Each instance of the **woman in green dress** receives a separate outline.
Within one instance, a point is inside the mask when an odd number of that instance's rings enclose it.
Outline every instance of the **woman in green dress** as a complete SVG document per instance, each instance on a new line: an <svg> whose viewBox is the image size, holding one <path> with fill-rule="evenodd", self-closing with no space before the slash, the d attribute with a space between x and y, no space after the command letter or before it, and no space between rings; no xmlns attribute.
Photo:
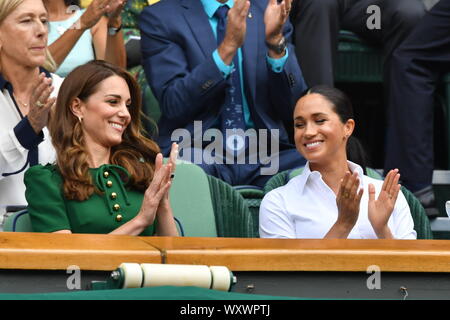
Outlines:
<svg viewBox="0 0 450 320"><path fill-rule="evenodd" d="M169 201L168 195L175 166L175 161L178 148L175 144L172 149L171 160L164 165L157 144L144 136L141 121L141 97L137 83L125 70L103 61L92 61L77 68L68 75L61 87L54 112L49 124L50 133L57 155L56 165L40 165L30 168L25 175L26 196L33 229L37 232L82 233L110 233L114 234L174 236L178 235Z"/></svg>

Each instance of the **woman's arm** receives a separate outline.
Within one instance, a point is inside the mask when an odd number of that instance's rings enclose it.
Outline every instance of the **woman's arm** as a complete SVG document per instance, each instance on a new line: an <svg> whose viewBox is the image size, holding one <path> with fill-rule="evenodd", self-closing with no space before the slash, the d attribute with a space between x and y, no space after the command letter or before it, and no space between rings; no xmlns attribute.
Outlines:
<svg viewBox="0 0 450 320"><path fill-rule="evenodd" d="M126 67L126 53L123 38L123 34L121 30L114 35L110 35L108 32L109 27L119 28L121 23L112 25L107 17L103 17L92 30L93 42L95 53L96 59L100 60L104 60L121 67L124 68Z"/></svg>
<svg viewBox="0 0 450 320"><path fill-rule="evenodd" d="M60 37L51 44L48 48L53 58L57 65L60 65L71 51L84 32L97 24L102 16L107 12L109 0L94 0L77 22Z"/></svg>
<svg viewBox="0 0 450 320"><path fill-rule="evenodd" d="M110 35L109 28L117 29L121 29L122 24L121 13L127 1L125 0L110 0L108 14L108 18L103 17L92 30L94 48L97 59L105 60L115 65L126 68L126 52L123 38L123 34L121 30Z"/></svg>
<svg viewBox="0 0 450 320"><path fill-rule="evenodd" d="M157 222L156 227L157 225L155 236L179 236L178 230L177 230L174 218L172 209L168 200L162 202L157 211L156 218Z"/></svg>

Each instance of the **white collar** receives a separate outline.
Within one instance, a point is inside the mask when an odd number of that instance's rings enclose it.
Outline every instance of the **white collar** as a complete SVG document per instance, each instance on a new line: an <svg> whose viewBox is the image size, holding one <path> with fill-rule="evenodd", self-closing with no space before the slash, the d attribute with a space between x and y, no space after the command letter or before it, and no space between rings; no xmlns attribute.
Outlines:
<svg viewBox="0 0 450 320"><path fill-rule="evenodd" d="M303 193L304 188L309 179L315 180L320 179L323 177L319 171L311 171L310 169L309 162L307 162L302 173L299 176L295 177L295 180L299 189L300 193ZM350 161L347 161L348 165L349 169L350 167L351 172L356 172L358 175L361 185L363 180L364 174L362 167Z"/></svg>

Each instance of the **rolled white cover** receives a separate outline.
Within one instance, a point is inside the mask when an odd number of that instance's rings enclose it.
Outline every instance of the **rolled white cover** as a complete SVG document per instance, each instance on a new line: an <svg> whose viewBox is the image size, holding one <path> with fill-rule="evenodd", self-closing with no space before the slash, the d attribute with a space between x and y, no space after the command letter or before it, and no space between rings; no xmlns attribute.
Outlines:
<svg viewBox="0 0 450 320"><path fill-rule="evenodd" d="M221 266L210 266L210 269L213 279L212 289L216 290L225 291L229 291L231 286L231 280L232 276L229 269L227 267Z"/></svg>
<svg viewBox="0 0 450 320"><path fill-rule="evenodd" d="M127 288L140 288L142 283L143 277L143 272L140 265L136 263L122 263L118 268L123 270L124 276L124 282L122 288L126 289Z"/></svg>
<svg viewBox="0 0 450 320"><path fill-rule="evenodd" d="M210 270L207 266L197 265L182 265L160 264L140 264L144 275L143 287L168 286L193 286L205 288L210 288L212 283L212 275Z"/></svg>

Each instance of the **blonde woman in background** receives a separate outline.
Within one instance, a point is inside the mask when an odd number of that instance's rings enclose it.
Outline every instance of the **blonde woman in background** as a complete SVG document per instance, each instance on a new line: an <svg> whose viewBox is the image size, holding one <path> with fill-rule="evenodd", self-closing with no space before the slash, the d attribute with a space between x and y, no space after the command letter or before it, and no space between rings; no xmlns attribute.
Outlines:
<svg viewBox="0 0 450 320"><path fill-rule="evenodd" d="M0 106L1 110L0 125L1 129L0 134L0 231L3 221L7 206L22 206L26 205L23 175L26 168L40 163L52 162L55 158L55 152L50 140L47 127L50 111L55 102L55 97L63 80L41 66L51 66L47 48L48 26L48 16L46 8L41 0L1 0L0 5Z"/></svg>

